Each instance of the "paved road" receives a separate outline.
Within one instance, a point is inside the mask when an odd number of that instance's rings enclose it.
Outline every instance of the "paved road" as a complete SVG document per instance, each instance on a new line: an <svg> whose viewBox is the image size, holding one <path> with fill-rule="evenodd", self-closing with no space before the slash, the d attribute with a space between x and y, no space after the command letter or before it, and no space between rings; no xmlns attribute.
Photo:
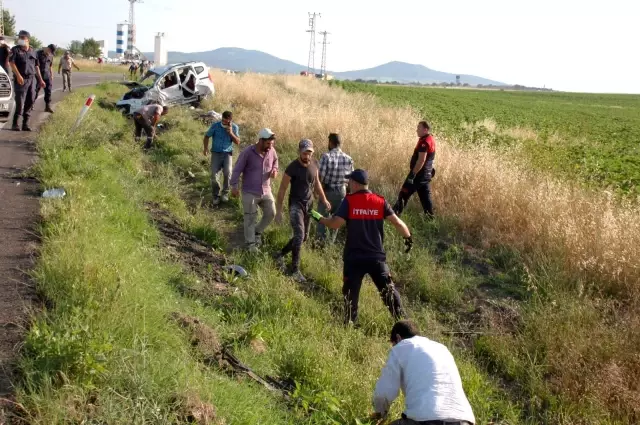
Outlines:
<svg viewBox="0 0 640 425"><path fill-rule="evenodd" d="M28 325L27 316L35 300L35 290L26 273L33 265L33 256L37 253L38 241L36 226L39 216L39 188L37 182L33 180L16 178L18 174L33 165L37 159L34 141L37 132L14 132L9 130L11 119L4 125L0 123L0 243L1 247L0 252L0 397L9 394L11 390L12 365L21 342L23 333ZM107 74L73 73L73 88L95 84L101 81L120 79L123 75ZM32 119L32 127L35 131L49 115L38 111L44 111L44 104L41 91L41 96L36 103ZM64 95L61 90L61 79L56 77L52 99L54 104L62 99Z"/></svg>

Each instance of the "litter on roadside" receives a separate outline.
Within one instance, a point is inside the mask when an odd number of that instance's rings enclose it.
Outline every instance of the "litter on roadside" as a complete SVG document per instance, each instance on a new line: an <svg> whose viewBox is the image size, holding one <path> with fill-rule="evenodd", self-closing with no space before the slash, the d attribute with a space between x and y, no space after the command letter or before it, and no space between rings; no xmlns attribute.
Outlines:
<svg viewBox="0 0 640 425"><path fill-rule="evenodd" d="M45 190L42 195L42 198L56 199L60 199L66 196L66 191L62 188L52 188L54 189Z"/></svg>
<svg viewBox="0 0 640 425"><path fill-rule="evenodd" d="M248 272L242 267L238 265L231 265L229 266L225 266L224 269L228 272L233 273L231 274L239 276L243 278L249 277L248 276Z"/></svg>

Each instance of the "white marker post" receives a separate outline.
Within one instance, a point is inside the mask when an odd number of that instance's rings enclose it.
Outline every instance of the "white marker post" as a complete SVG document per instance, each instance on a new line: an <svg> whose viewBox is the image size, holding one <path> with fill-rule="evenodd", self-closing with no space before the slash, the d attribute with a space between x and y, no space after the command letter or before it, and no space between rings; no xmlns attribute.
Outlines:
<svg viewBox="0 0 640 425"><path fill-rule="evenodd" d="M75 123L71 129L71 132L73 132L84 118L87 113L92 105L94 101L96 96L95 95L91 95L86 101L80 112L80 113Z"/></svg>

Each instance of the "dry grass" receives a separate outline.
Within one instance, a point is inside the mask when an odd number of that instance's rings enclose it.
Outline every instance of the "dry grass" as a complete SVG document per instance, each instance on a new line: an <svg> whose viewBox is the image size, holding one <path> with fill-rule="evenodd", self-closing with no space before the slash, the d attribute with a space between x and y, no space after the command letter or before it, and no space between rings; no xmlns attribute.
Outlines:
<svg viewBox="0 0 640 425"><path fill-rule="evenodd" d="M109 63L98 64L97 61L93 61L85 59L74 59L76 65L80 68L80 72L114 73L123 74L128 72L128 67L120 65L108 64ZM61 59L57 58L54 64L54 67L57 71L57 63Z"/></svg>
<svg viewBox="0 0 640 425"><path fill-rule="evenodd" d="M533 261L543 258L562 258L564 268L578 284L575 289L580 293L585 289L617 294L625 302L640 298L640 224L638 208L630 204L622 204L607 193L592 192L515 165L487 148L460 149L440 135L436 160L438 175L433 188L439 214L456 217L468 235L477 238L486 246L505 244L515 247ZM233 105L240 110L248 132L267 125L279 135L279 143L290 143L307 136L323 147L329 131L337 131L345 137L344 149L354 157L358 166L367 168L373 177L375 189L392 195L408 170L408 159L416 139L414 129L420 118L413 110L383 107L369 95L349 94L318 81L291 76L271 76L248 74L237 76L214 73L217 89L216 102Z"/></svg>

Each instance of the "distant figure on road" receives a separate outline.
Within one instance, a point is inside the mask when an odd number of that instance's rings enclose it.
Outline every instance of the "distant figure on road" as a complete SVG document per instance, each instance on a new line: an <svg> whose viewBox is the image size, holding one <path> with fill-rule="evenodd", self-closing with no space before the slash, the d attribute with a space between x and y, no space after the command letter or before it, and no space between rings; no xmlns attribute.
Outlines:
<svg viewBox="0 0 640 425"><path fill-rule="evenodd" d="M435 156L436 146L435 139L430 133L430 125L425 121L419 121L417 128L417 134L419 138L410 162L410 171L402 187L397 200L393 208L396 214L400 216L412 195L417 192L421 202L424 212L428 218L433 218L434 214L433 204L431 196L430 182L435 173L433 165Z"/></svg>
<svg viewBox="0 0 640 425"><path fill-rule="evenodd" d="M213 199L212 204L215 206L219 205L221 201L226 203L229 199L229 180L232 168L232 163L233 145L239 145L240 142L238 125L232 122L233 115L229 110L222 113L222 120L212 124L205 134L203 141L203 155L207 156L209 153L209 140L212 139L211 154L211 182ZM221 170L223 174L223 185L221 189L217 179L217 175Z"/></svg>
<svg viewBox="0 0 640 425"><path fill-rule="evenodd" d="M9 63L10 51L10 47L6 43L4 36L0 35L0 65L9 75L11 71Z"/></svg>
<svg viewBox="0 0 640 425"><path fill-rule="evenodd" d="M401 419L394 421L389 425L417 425L422 424L471 425L475 424L475 416L464 392L459 372L454 358L446 346L418 334L417 328L412 321L399 321L392 328L390 338L392 346L388 359L376 384L373 400L375 412L374 419L385 418L391 406L402 388L405 398L405 408Z"/></svg>
<svg viewBox="0 0 640 425"><path fill-rule="evenodd" d="M56 46L52 44L38 51L37 56L41 74L45 84L44 90L45 112L52 113L51 104L51 99L53 84L53 73L52 68ZM39 93L40 89L39 86L36 91L36 100Z"/></svg>
<svg viewBox="0 0 640 425"><path fill-rule="evenodd" d="M140 77L142 77L146 68L145 62L144 61L140 63L139 70Z"/></svg>
<svg viewBox="0 0 640 425"><path fill-rule="evenodd" d="M137 65L136 64L132 62L129 68L130 75L132 79L135 78L137 69Z"/></svg>
<svg viewBox="0 0 640 425"><path fill-rule="evenodd" d="M28 121L36 99L36 84L43 88L45 85L40 72L36 51L29 46L30 35L28 31L19 31L17 45L11 49L11 55L9 60L11 65L14 77L15 103L12 130L17 131L21 129L18 125L19 116L23 117L22 131L31 131Z"/></svg>
<svg viewBox="0 0 640 425"><path fill-rule="evenodd" d="M233 196L239 196L239 181L242 174L242 203L244 215L244 235L246 247L250 252L257 252L262 242L262 234L275 217L275 202L271 190L271 179L277 177L279 165L278 158L274 145L276 136L269 128L263 128L258 135L258 142L244 149L240 154L234 167L230 182ZM256 228L258 208L262 209L262 219Z"/></svg>
<svg viewBox="0 0 640 425"><path fill-rule="evenodd" d="M348 176L354 171L354 163L352 158L341 150L342 141L340 135L336 133L330 133L328 139L328 149L330 150L322 155L319 162L319 174L323 189L327 198L331 204L332 208L328 211L321 203L318 207L318 212L323 215L331 215L335 214L345 197L348 180ZM330 235L327 239L326 235L327 229L323 224L318 223L317 228L317 233L318 239L322 242L327 241L331 243L335 242L338 230L329 230Z"/></svg>
<svg viewBox="0 0 640 425"><path fill-rule="evenodd" d="M80 71L80 68L76 65L74 60L71 56L69 51L66 51L60 61L58 69L58 74L62 73L63 85L63 92L67 90L72 91L71 85L71 81L72 67L76 67L76 70Z"/></svg>
<svg viewBox="0 0 640 425"><path fill-rule="evenodd" d="M142 135L142 130L144 130L146 135L146 142L143 149L147 149L151 148L153 140L155 136L156 126L162 116L168 114L168 107L157 104L148 104L133 113L133 117L135 126L135 136L136 142L139 142Z"/></svg>

